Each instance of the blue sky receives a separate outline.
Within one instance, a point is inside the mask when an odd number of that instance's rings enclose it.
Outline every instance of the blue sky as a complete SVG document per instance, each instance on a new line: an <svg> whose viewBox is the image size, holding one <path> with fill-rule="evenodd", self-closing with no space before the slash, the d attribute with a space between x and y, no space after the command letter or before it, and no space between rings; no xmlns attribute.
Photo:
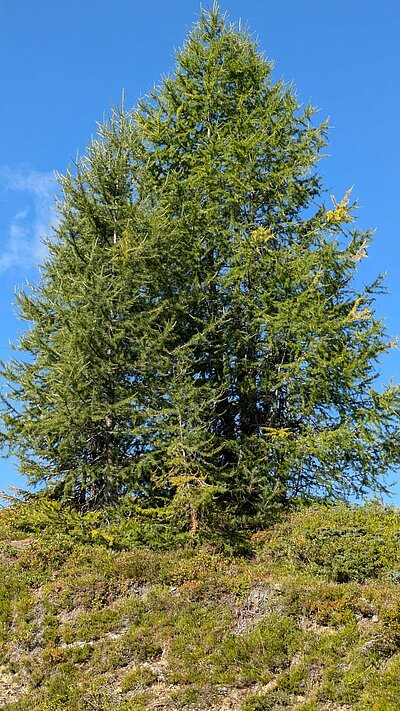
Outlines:
<svg viewBox="0 0 400 711"><path fill-rule="evenodd" d="M2 78L2 105L0 113L0 287L1 317L0 358L7 358L19 327L13 303L15 288L37 278L37 265L43 254L41 235L49 233L53 215L54 171L63 173L78 152L82 152L100 122L125 91L125 106L131 106L174 67L174 48L180 47L192 23L198 18L200 3L196 0L147 1L128 0L35 0L14 0L0 5L0 66ZM321 120L329 115L331 127L328 157L319 164L327 191L341 198L348 187L354 185L353 195L359 198L358 224L362 228L376 228L375 242L358 278L369 282L380 272L387 272L386 283L390 294L378 300L377 312L385 320L390 336L400 336L400 243L398 230L400 146L397 136L400 117L398 36L400 29L400 3L396 0L336 0L330 3L319 0L245 0L226 0L220 4L233 21L241 18L258 38L261 49L275 61L275 77L294 82L300 99L319 107ZM381 368L381 381L400 380L400 350L385 358ZM0 463L0 489L24 485L11 462ZM400 473L396 485L394 502L400 505Z"/></svg>

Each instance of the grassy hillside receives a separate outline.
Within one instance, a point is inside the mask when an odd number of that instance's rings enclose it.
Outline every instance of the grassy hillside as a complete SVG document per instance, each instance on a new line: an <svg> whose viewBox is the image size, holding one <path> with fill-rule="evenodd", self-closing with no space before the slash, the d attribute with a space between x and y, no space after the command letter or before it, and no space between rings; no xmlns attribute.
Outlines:
<svg viewBox="0 0 400 711"><path fill-rule="evenodd" d="M152 548L142 529L132 519L107 525L94 515L85 518L50 507L7 507L0 512L0 708L9 711L138 711L144 709L201 709L257 711L292 709L299 711L392 711L400 709L400 512L376 506L309 509L291 514L269 530L255 534L241 554L215 544L170 540L156 531Z"/></svg>

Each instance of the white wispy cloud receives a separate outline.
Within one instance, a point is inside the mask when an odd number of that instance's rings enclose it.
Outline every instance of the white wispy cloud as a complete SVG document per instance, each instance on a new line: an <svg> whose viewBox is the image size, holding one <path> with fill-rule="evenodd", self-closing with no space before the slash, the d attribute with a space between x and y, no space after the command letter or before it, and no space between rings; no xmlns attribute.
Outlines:
<svg viewBox="0 0 400 711"><path fill-rule="evenodd" d="M18 193L18 209L9 221L6 233L0 236L0 273L12 268L29 268L41 262L46 253L46 248L43 242L43 238L50 233L51 224L55 224L56 218L54 212L54 195L56 191L55 175L51 172L40 172L28 167L15 167L0 165L0 190L10 193Z"/></svg>

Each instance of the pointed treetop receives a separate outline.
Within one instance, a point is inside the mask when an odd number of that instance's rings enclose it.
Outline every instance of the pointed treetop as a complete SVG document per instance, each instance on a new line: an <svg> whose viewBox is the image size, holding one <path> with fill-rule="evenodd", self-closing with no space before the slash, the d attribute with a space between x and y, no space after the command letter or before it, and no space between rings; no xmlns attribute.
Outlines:
<svg viewBox="0 0 400 711"><path fill-rule="evenodd" d="M194 31L202 30L208 38L206 39L211 39L220 36L227 27L227 14L222 12L218 2L214 1L210 10L206 9L201 5L200 21L194 25Z"/></svg>

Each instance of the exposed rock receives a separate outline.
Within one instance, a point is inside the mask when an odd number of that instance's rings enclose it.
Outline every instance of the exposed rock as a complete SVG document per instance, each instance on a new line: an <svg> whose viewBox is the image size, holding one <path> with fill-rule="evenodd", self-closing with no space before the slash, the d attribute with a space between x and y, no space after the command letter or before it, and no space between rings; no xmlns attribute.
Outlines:
<svg viewBox="0 0 400 711"><path fill-rule="evenodd" d="M0 705L8 703L14 703L18 701L20 697L23 690L21 686L18 682L16 676L12 674L2 665L0 668Z"/></svg>
<svg viewBox="0 0 400 711"><path fill-rule="evenodd" d="M266 616L273 613L277 613L282 611L283 607L279 600L280 589L258 585L251 589L248 595L241 606L237 611L236 621L234 627L234 631L238 634L243 634L250 628L255 626Z"/></svg>

